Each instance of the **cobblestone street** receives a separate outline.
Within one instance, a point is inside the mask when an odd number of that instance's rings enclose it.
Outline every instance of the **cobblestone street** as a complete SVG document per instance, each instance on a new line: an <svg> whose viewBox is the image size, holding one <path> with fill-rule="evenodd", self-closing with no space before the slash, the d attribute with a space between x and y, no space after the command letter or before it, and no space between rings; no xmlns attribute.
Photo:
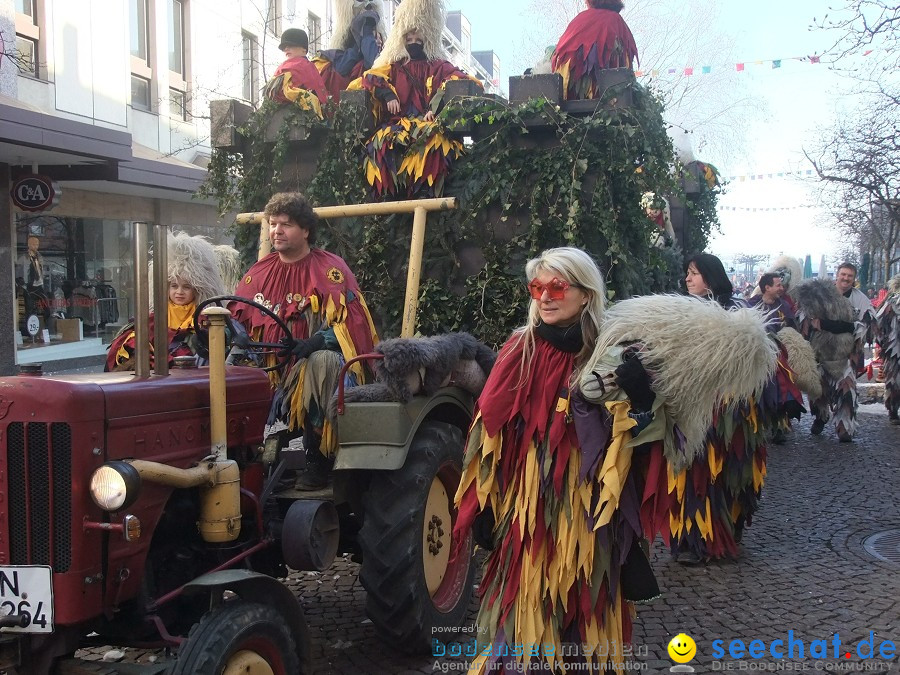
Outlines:
<svg viewBox="0 0 900 675"><path fill-rule="evenodd" d="M900 469L900 428L889 425L883 406L865 406L856 443L839 444L831 427L819 437L810 436L808 415L784 445L769 449L769 473L761 510L744 536L742 560L689 568L672 562L659 541L654 546L654 564L664 596L651 605L640 607L635 624L634 647L647 655L640 658L647 672L664 672L672 665L665 648L672 636L683 631L695 638L698 654L693 664L697 672L713 671L712 640L723 639L726 656L730 640L787 640L789 630L806 643L807 652L813 639L827 639L831 645L835 632L854 657L858 641L875 631L875 648L887 638L900 646L900 562L891 564L877 560L863 550L863 541L872 534L900 527L898 478ZM296 582L311 627L317 673L431 673L463 665L460 657L402 657L385 650L365 616L365 594L356 579L357 565L343 561L324 575L300 575ZM867 665L900 671L896 658L889 662L877 659ZM814 670L815 659L806 659L807 668ZM770 657L744 665L774 661ZM793 659L801 669L803 660Z"/></svg>
<svg viewBox="0 0 900 675"><path fill-rule="evenodd" d="M900 465L900 427L890 426L883 405L862 406L860 430L853 444L839 444L831 426L819 437L810 436L808 415L783 445L769 448L769 472L761 509L744 537L741 561L689 567L672 562L660 541L653 546L653 562L664 595L654 603L640 607L635 621L634 644L642 672L667 672L672 665L665 652L671 637L684 631L697 642L697 655L691 664L697 672L752 670L776 665L772 656L736 661L727 655L731 640L761 640L767 648L772 640L783 640L786 652L789 634L804 642L805 659L787 659L788 670L830 670L835 659L820 662L808 654L813 640L827 640L830 655L835 633L840 636L843 667L900 672L897 658L859 663L856 646L873 631L876 658L883 639L900 646L900 561L894 548L895 563L882 562L865 551L862 543L871 535L900 527L898 476ZM465 667L465 657L401 656L383 647L365 613L365 593L357 579L358 565L341 558L327 573L297 573L288 581L302 601L311 630L315 674L461 672ZM713 659L713 640L723 640L724 658ZM472 601L469 630L478 606Z"/></svg>

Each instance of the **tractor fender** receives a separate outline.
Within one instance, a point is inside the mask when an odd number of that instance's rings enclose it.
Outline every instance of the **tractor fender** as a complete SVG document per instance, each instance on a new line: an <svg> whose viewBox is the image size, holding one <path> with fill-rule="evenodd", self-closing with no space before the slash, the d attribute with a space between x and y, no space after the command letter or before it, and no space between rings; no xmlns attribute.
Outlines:
<svg viewBox="0 0 900 675"><path fill-rule="evenodd" d="M336 455L335 470L396 470L404 465L410 447L422 423L429 419L451 424L460 428L465 435L471 422L474 408L474 397L468 392L458 387L443 387L431 396L414 396L410 402L370 402L348 403L344 415L338 420L338 434L340 446Z"/></svg>
<svg viewBox="0 0 900 675"><path fill-rule="evenodd" d="M184 586L184 593L192 594L222 590L229 590L241 597L256 602L271 605L283 616L295 639L297 654L303 673L311 672L311 649L310 636L301 605L292 592L280 582L270 576L244 569L227 569L201 575Z"/></svg>

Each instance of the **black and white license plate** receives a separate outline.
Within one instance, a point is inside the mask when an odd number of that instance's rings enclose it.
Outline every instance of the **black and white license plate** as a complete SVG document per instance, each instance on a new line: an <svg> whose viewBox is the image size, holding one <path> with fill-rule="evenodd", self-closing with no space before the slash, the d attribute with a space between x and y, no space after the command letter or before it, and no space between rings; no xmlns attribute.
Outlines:
<svg viewBox="0 0 900 675"><path fill-rule="evenodd" d="M41 633L53 633L53 604L52 571L49 566L0 566L0 616L16 615L21 618L21 625L4 627L2 632Z"/></svg>

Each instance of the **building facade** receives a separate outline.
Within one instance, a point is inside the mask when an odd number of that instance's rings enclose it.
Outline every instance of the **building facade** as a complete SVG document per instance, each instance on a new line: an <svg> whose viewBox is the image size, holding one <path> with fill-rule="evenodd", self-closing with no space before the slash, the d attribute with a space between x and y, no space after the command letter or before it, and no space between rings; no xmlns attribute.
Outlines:
<svg viewBox="0 0 900 675"><path fill-rule="evenodd" d="M231 217L220 218L214 203L196 198L210 157L209 101L232 98L259 105L262 88L283 58L277 47L282 30L292 26L308 30L311 54L329 46L334 20L333 0L0 0L0 189L11 197L0 202L0 295L13 300L0 305L0 326L15 339L0 341L0 375L15 372L20 364L42 361L52 370L97 360L114 334L133 315L132 222L149 221L208 236L215 244L226 240ZM499 59L471 54L471 25L460 12L450 12L443 39L452 61L483 81L488 91L498 91ZM12 196L13 187L23 196L48 180L56 198L36 211ZM399 0L381 0L389 25ZM73 332L71 319L80 319L80 329Z"/></svg>
<svg viewBox="0 0 900 675"><path fill-rule="evenodd" d="M0 342L0 372L8 374L24 363L42 361L47 371L99 360L106 344L133 314L132 222L147 221L206 235L216 244L228 239L226 228L232 218L219 218L215 204L194 196L205 178L209 156L209 101L218 98L242 98L255 103L267 76L282 59L277 47L281 28L310 15L305 3L281 0L0 0L0 188L8 196L0 215L0 294L13 300L0 308L0 324L8 338ZM25 210L10 191L14 186L23 197L33 176L44 176L57 194L56 203L41 210ZM32 337L28 329L29 316L38 332Z"/></svg>

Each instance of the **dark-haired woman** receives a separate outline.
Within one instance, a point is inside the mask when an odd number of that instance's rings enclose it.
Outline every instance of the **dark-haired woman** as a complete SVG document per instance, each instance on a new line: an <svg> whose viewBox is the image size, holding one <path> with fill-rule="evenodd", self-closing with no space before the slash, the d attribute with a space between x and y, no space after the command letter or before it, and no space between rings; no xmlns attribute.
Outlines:
<svg viewBox="0 0 900 675"><path fill-rule="evenodd" d="M795 403L803 397L793 382L785 348L779 344L780 354L776 374L757 395L741 400L724 400L717 409L707 436L707 452L699 457L688 470L670 476L670 546L673 557L679 562L691 564L727 557L737 557L744 527L750 524L757 509L766 473L766 445L769 435L784 424L788 414L800 416ZM690 295L711 299L727 309L746 306L743 300L734 297L732 285L721 262L716 256L700 253L690 259L686 267L685 284Z"/></svg>
<svg viewBox="0 0 900 675"><path fill-rule="evenodd" d="M744 305L742 300L734 296L734 289L719 258L711 254L699 253L690 259L685 269L685 284L689 294L714 300L727 309Z"/></svg>

